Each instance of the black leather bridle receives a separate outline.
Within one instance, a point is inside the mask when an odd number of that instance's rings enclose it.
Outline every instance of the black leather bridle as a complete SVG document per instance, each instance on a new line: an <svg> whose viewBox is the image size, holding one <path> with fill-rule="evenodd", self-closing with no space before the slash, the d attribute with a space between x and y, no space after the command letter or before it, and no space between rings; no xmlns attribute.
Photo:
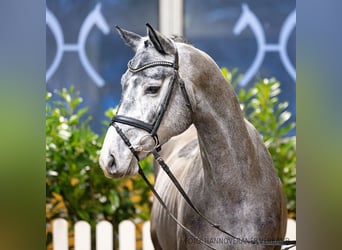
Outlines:
<svg viewBox="0 0 342 250"><path fill-rule="evenodd" d="M186 105L192 110L190 100L183 81L179 76L178 69L179 68L178 61L178 51L176 51L175 56L174 62L164 61L156 61L149 63L143 65L137 68L132 68L132 61L129 61L128 66L129 71L133 73L137 73L146 69L153 67L161 66L166 67L172 67L174 70L173 74L170 80L166 94L161 104L159 109L158 114L155 120L152 124L147 123L137 119L131 117L120 115L114 116L112 120L110 125L113 125L117 131L117 126L115 126L115 123L119 123L127 125L141 129L146 131L154 139L156 146L157 151L161 150L160 149L159 139L157 133L158 130L164 115L167 109L173 90L175 84L178 83L180 87L186 101Z"/></svg>
<svg viewBox="0 0 342 250"><path fill-rule="evenodd" d="M132 145L130 141L120 128L116 123L124 124L144 130L153 138L155 143L154 147L148 150L147 151L153 155L155 159L171 180L191 208L205 221L214 228L242 244L264 245L273 246L281 246L285 245L289 246L285 250L293 247L297 244L295 240L277 241L251 240L243 239L235 236L221 228L220 225L213 222L199 211L194 205L176 178L172 173L167 165L158 153L161 147L158 140L157 132L168 106L175 84L178 83L180 87L186 102L186 104L191 111L193 111L188 93L187 92L183 81L180 77L178 71L179 66L178 61L178 52L176 49L174 62L162 61L157 61L145 64L137 68L132 68L132 62L129 60L128 67L129 71L133 73L137 73L146 69L159 66L170 67L174 69L173 75L170 80L166 94L160 106L160 109L154 122L150 124L131 117L120 115L114 116L110 124L112 126L116 129L116 131L125 143L137 160L138 162L139 173L147 184L161 205L172 219L184 230L197 240L198 243L204 245L210 249L215 250L215 248L200 238L184 225L174 216L146 176L139 162L139 152L144 151L140 148Z"/></svg>

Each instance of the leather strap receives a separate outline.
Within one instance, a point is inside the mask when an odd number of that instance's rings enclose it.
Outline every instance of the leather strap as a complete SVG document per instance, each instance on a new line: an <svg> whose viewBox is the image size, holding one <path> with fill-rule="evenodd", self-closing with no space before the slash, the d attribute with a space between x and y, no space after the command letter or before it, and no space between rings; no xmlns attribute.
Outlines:
<svg viewBox="0 0 342 250"><path fill-rule="evenodd" d="M194 111L191 104L190 99L185 87L184 81L183 81L180 77L178 82L181 89L181 90L186 102L186 105L190 110L192 112Z"/></svg>
<svg viewBox="0 0 342 250"><path fill-rule="evenodd" d="M199 211L194 205L176 178L171 171L168 166L158 153L154 150L152 152L153 156L158 163L171 180L172 182L181 194L190 207L203 219L207 222L213 227L225 234L236 240L241 242L242 243L252 244L259 245L282 246L283 245L295 245L296 241L292 240L282 241L276 241L248 240L239 238L226 231L220 227L220 225L213 222ZM285 249L284 250L292 248L293 246L290 247Z"/></svg>
<svg viewBox="0 0 342 250"><path fill-rule="evenodd" d="M207 243L194 234L194 233L180 222L171 212L158 193L154 188L152 184L150 183L148 179L144 173L142 168L140 165L140 163L138 163L139 171L140 176L141 176L156 198L160 204L167 213L178 226L179 224L179 226L193 237L197 240L196 241L210 249L215 250L215 248L211 246Z"/></svg>
<svg viewBox="0 0 342 250"><path fill-rule="evenodd" d="M144 65L140 67L134 68L133 69L132 62L131 60L130 60L127 65L130 72L135 73L142 71L148 68L153 67L160 66L171 67L175 68L175 67L174 63L165 61L155 61Z"/></svg>
<svg viewBox="0 0 342 250"><path fill-rule="evenodd" d="M175 222L178 225L193 237L201 244L206 246L210 249L215 250L215 248L214 248L194 234L194 233L180 222L171 212L154 187L150 182L144 173L144 172L140 164L140 160L137 152L132 145L121 129L113 122L111 125L115 128L117 132L123 140L137 160L138 162L138 168L139 168L138 172L152 192L157 199L160 203L163 208L167 213Z"/></svg>
<svg viewBox="0 0 342 250"><path fill-rule="evenodd" d="M113 122L121 123L127 125L136 127L140 129L142 129L148 132L150 134L153 129L153 125L149 124L137 119L126 116L118 115L117 115L113 117L111 124L115 123Z"/></svg>

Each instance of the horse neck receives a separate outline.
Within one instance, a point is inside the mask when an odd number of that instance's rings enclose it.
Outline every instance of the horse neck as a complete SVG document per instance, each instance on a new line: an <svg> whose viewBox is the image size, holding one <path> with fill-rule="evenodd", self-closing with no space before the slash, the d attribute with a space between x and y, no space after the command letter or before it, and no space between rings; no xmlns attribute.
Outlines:
<svg viewBox="0 0 342 250"><path fill-rule="evenodd" d="M195 67L199 73L194 82L194 88L196 103L196 109L193 115L193 120L198 132L198 137L203 165L205 181L209 187L216 188L229 183L234 184L237 189L241 185L246 185L246 180L252 179L256 169L252 169L251 165L256 162L255 157L255 151L245 123L243 115L236 97L232 88L223 77L221 72L215 63L208 56L204 56L204 60L191 60L196 63Z"/></svg>

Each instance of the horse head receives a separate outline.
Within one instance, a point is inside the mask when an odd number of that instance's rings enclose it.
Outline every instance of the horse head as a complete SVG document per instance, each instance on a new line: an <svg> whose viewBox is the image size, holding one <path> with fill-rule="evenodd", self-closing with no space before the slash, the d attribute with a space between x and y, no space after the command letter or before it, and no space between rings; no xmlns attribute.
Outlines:
<svg viewBox="0 0 342 250"><path fill-rule="evenodd" d="M147 24L147 36L143 37L132 32L116 27L123 40L135 51L135 56L128 62L128 69L123 75L121 79L122 90L121 101L117 113L112 122L106 134L100 156L100 165L107 177L116 178L128 175L134 175L138 172L137 161L144 158L149 154L151 150L163 144L173 136L179 134L189 127L191 123L190 112L186 100L182 95L184 91L176 86L181 80L178 71L178 54L175 42L157 31ZM127 147L127 139L132 146L132 148ZM133 148L136 154L131 153Z"/></svg>

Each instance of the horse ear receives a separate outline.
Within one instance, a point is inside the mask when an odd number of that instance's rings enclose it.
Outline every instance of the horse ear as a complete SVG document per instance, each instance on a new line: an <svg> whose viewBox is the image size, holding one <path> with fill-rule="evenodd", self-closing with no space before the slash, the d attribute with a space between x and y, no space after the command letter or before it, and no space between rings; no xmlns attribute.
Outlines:
<svg viewBox="0 0 342 250"><path fill-rule="evenodd" d="M124 40L127 45L131 47L134 51L136 51L139 43L140 43L142 37L139 35L133 32L128 31L121 28L117 25L115 27L123 40Z"/></svg>
<svg viewBox="0 0 342 250"><path fill-rule="evenodd" d="M172 41L168 38L152 28L152 26L148 23L146 24L147 28L147 33L151 41L156 49L162 54L174 54L176 50L174 45Z"/></svg>

